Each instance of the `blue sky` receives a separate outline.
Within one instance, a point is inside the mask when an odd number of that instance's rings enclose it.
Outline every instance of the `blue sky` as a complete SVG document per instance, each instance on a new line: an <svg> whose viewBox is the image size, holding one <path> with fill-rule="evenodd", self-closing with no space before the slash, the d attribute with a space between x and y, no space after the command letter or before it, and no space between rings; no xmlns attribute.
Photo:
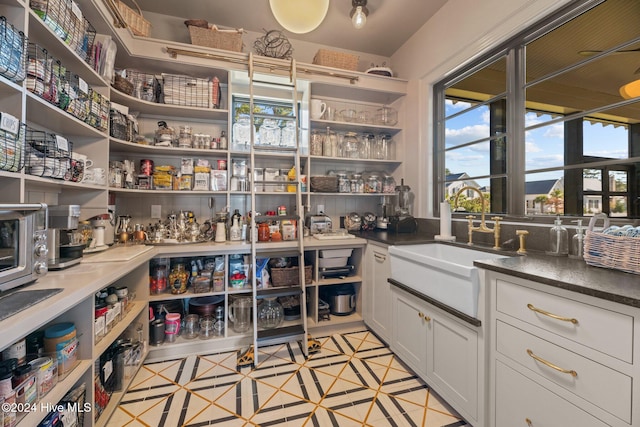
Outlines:
<svg viewBox="0 0 640 427"><path fill-rule="evenodd" d="M561 167L564 161L563 146L563 124L552 124L526 132L526 170L531 171L543 168ZM624 127L585 122L584 127L584 155L611 158L628 158L627 143L627 131ZM446 122L446 134L447 147L456 146L466 142L489 137L489 112L487 107L481 107ZM471 176L488 174L489 154L489 142L483 142L446 153L446 166L453 173L465 172ZM470 103L446 101L445 115L447 116L470 107ZM527 113L525 121L527 127L548 121L553 118L548 115L538 116L534 113ZM556 178L562 175L561 171L534 173L527 181ZM487 184L483 179L477 182L482 185Z"/></svg>

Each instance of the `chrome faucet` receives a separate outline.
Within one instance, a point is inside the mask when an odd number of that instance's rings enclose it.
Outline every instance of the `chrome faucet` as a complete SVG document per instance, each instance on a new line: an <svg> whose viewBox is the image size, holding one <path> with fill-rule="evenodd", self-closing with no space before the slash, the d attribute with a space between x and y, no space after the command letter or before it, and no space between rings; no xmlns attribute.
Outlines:
<svg viewBox="0 0 640 427"><path fill-rule="evenodd" d="M496 216L490 218L495 221L494 229L488 228L485 222L485 217L486 201L481 191L477 188L469 186L465 186L456 193L454 200L454 211L458 204L458 198L461 193L466 190L472 190L478 193L481 199L481 220L479 226L474 226L472 222L476 219L474 215L469 215L465 217L468 221L468 245L473 245L473 232L476 231L483 233L494 233L494 244L493 249L500 249L500 223L501 217Z"/></svg>

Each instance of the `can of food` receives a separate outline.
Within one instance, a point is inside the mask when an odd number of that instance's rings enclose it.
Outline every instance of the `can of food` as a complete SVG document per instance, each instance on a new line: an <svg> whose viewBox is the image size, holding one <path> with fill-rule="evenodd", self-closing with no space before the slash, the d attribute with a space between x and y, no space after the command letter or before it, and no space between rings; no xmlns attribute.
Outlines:
<svg viewBox="0 0 640 427"><path fill-rule="evenodd" d="M18 364L23 364L26 360L26 343L25 339L21 339L21 340L13 344L4 350L2 352L2 358L5 360L13 358L17 359Z"/></svg>
<svg viewBox="0 0 640 427"><path fill-rule="evenodd" d="M217 160L217 169L220 170L226 170L227 168L227 161L224 159L220 160Z"/></svg>
<svg viewBox="0 0 640 427"><path fill-rule="evenodd" d="M140 160L140 171L141 175L151 176L153 174L153 170L154 164L153 160L147 159L144 159Z"/></svg>

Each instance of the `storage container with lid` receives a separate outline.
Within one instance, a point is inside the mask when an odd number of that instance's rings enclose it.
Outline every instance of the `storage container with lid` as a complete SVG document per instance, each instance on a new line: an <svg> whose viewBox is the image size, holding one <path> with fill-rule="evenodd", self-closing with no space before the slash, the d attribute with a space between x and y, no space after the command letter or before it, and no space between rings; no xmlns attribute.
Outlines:
<svg viewBox="0 0 640 427"><path fill-rule="evenodd" d="M58 365L58 373L63 374L71 370L74 366L77 359L77 351L78 343L76 337L76 330L75 325L71 322L66 322L53 325L45 329L44 343L46 353L55 354Z"/></svg>

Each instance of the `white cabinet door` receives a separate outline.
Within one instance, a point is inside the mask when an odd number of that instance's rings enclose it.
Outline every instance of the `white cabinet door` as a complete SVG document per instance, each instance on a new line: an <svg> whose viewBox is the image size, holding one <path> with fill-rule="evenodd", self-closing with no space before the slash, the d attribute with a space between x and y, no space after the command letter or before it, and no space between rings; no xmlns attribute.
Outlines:
<svg viewBox="0 0 640 427"><path fill-rule="evenodd" d="M390 342L391 334L392 308L390 303L391 299L391 287L387 280L390 276L390 262L387 248L375 245L371 245L367 248L370 268L369 272L371 279L368 283L369 287L367 291L371 293L371 307L370 320L367 322L369 327L381 338L386 342Z"/></svg>
<svg viewBox="0 0 640 427"><path fill-rule="evenodd" d="M469 327L439 311L431 310L427 313L430 318L427 328L429 352L426 359L427 375L435 389L442 393L449 403L458 409L464 408L465 414L476 419L478 415L478 334L476 329Z"/></svg>
<svg viewBox="0 0 640 427"><path fill-rule="evenodd" d="M427 323L424 304L418 299L400 291L395 291L392 293L393 315L393 327L391 345L392 350L419 375L423 377L426 373L427 347Z"/></svg>

